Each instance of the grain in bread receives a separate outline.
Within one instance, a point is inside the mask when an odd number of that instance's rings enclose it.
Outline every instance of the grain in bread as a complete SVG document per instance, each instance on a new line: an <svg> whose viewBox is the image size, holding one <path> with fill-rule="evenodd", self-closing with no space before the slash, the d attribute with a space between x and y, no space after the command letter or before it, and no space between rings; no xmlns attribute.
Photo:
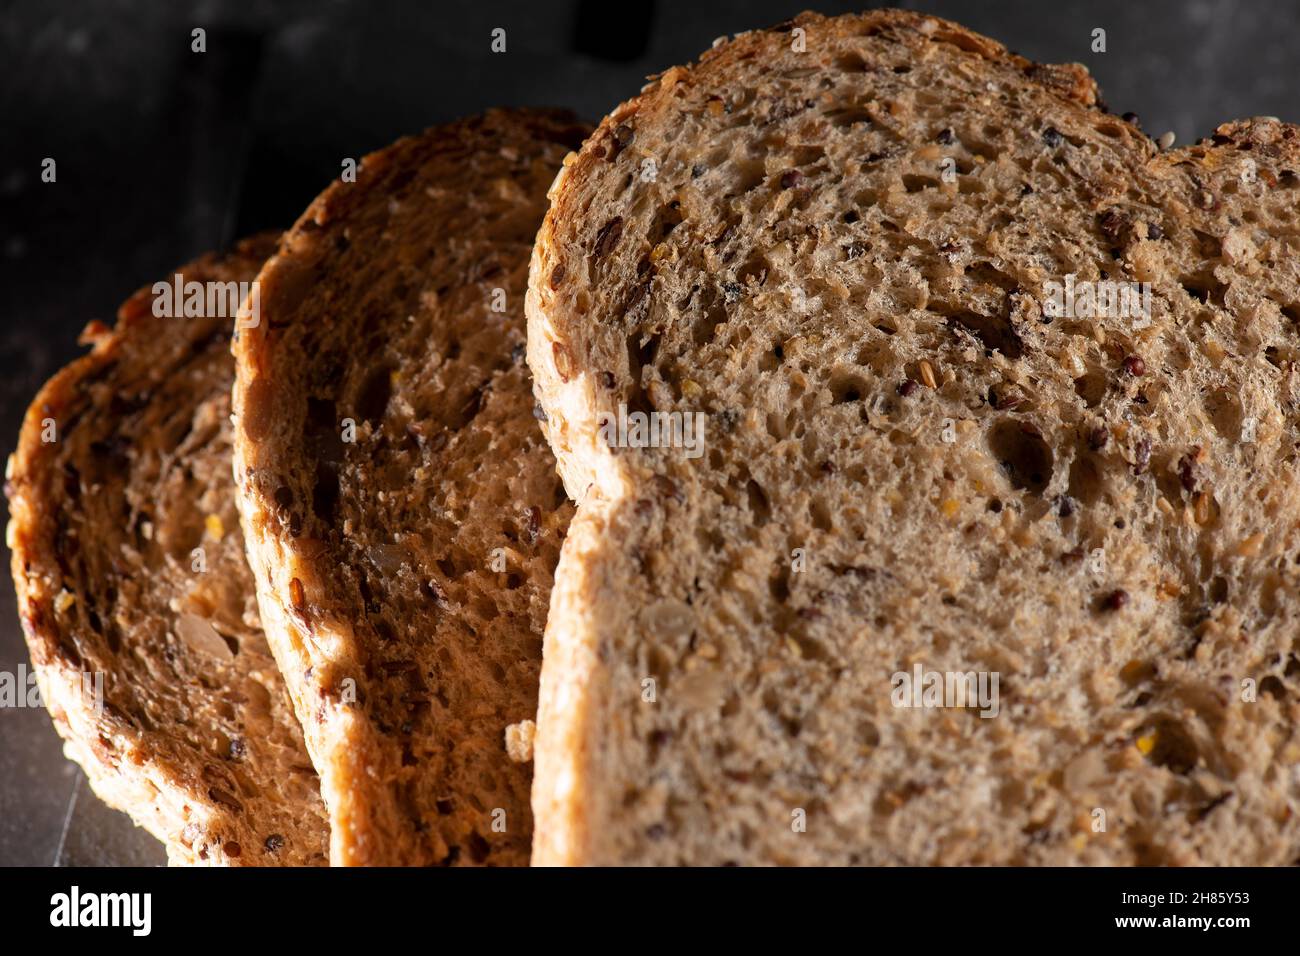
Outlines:
<svg viewBox="0 0 1300 956"><path fill-rule="evenodd" d="M237 335L236 464L245 528L264 621L302 720L332 818L331 861L342 865L527 864L530 846L529 763L510 759L506 728L534 718L542 632L554 562L571 512L536 419L524 354L523 300L530 247L545 208L545 192L562 158L587 132L566 113L496 111L410 137L363 159L355 181L331 185L305 212L261 274L262 324Z"/></svg>
<svg viewBox="0 0 1300 956"><path fill-rule="evenodd" d="M23 625L42 694L69 756L82 766L95 793L163 841L173 864L315 865L327 862L328 830L318 784L285 688L260 627L251 575L244 556L231 471L230 393L235 367L229 350L232 315L155 315L153 289L143 289L120 308L115 329L93 323L86 333L94 349L52 377L29 407L8 476L12 567ZM248 283L275 247L275 235L244 241L227 256L208 255L177 270L183 283Z"/></svg>
<svg viewBox="0 0 1300 956"><path fill-rule="evenodd" d="M1297 614L1300 496L1296 459L1300 298L1300 138L1295 127L1269 118L1228 123L1202 144L1164 152L1132 125L1098 108L1096 87L1081 66L1038 66L957 25L912 13L885 11L827 19L813 15L720 43L693 65L669 70L609 116L557 179L529 275L529 360L561 472L579 506L557 572L547 636L535 755L535 863L1284 864L1300 858ZM704 453L692 458L681 448L609 447L600 425L622 412L706 414ZM919 673L1000 677L999 707L986 720L975 707L895 707L894 690ZM1149 282L1150 315L1049 314L1050 283Z"/></svg>

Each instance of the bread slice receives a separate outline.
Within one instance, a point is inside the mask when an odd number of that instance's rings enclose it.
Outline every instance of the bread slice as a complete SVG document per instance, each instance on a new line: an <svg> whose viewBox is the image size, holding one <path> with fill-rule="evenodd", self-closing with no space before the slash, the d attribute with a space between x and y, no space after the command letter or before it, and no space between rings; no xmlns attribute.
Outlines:
<svg viewBox="0 0 1300 956"><path fill-rule="evenodd" d="M1162 152L1133 125L1104 111L1082 66L1038 66L951 22L886 10L828 19L813 15L717 44L694 65L669 70L607 118L556 180L530 272L528 356L560 469L579 507L560 561L547 631L536 751L534 863L1283 864L1300 858L1300 656L1300 485L1296 458L1300 300L1300 138L1295 127L1268 118L1225 124L1205 143ZM623 412L705 414L703 448L610 447L599 426ZM1064 316L1043 309L1066 277L1150 283L1149 316L1092 318L1081 297ZM957 674L987 689L990 708L960 698Z"/></svg>
<svg viewBox="0 0 1300 956"><path fill-rule="evenodd" d="M523 302L531 243L546 207L545 191L564 155L588 132L566 113L498 110L408 138L363 159L355 181L334 183L306 211L260 276L262 323L237 335L236 456L242 511L264 620L305 729L332 818L331 861L338 865L527 864L530 844L528 743L535 711L542 634L553 568L571 511L536 419L524 354Z"/></svg>
<svg viewBox="0 0 1300 956"><path fill-rule="evenodd" d="M156 317L153 291L147 287L123 304L114 330L93 322L83 337L94 349L52 377L29 408L7 476L11 516L8 532L20 612L38 682L68 756L81 764L95 793L164 842L172 864L309 865L327 862L328 832L319 786L286 691L261 630L238 522L231 468L230 392L235 369L230 350L230 316ZM178 269L184 283L249 283L276 245L274 234L245 241L226 256L208 255Z"/></svg>

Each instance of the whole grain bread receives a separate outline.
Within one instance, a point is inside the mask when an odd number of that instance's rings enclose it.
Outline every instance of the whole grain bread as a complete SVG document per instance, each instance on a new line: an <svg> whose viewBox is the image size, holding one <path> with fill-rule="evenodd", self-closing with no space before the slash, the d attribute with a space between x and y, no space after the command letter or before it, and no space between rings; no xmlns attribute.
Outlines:
<svg viewBox="0 0 1300 956"><path fill-rule="evenodd" d="M229 349L232 316L155 316L153 290L144 288L121 307L115 329L93 322L83 337L94 349L52 377L29 408L7 477L11 516L8 534L21 617L42 695L69 756L82 766L95 793L164 842L172 864L309 865L327 862L328 830L318 784L287 694L261 630L235 506L231 461L230 393L235 368ZM227 256L208 255L177 270L185 283L250 282L276 245L274 234L243 242Z"/></svg>
<svg viewBox="0 0 1300 956"><path fill-rule="evenodd" d="M694 65L668 70L608 117L556 179L530 271L528 356L560 471L579 506L558 567L547 633L536 747L534 863L1283 864L1300 858L1300 660L1297 645L1299 567L1300 135L1273 118L1227 123L1199 145L1163 151L1131 123L1105 112L1083 67L1036 65L957 25L915 13L884 11L829 19L813 15L717 44ZM703 454L679 447L612 447L601 426L621 412L705 414ZM1089 317L1081 299L1053 316L1051 283L1149 282L1149 315ZM957 674L1000 679L997 707L903 692L919 667L918 689Z"/></svg>
<svg viewBox="0 0 1300 956"><path fill-rule="evenodd" d="M553 569L571 511L537 422L524 355L523 299L532 240L546 207L545 191L563 157L588 131L566 113L498 110L410 137L363 159L354 182L335 182L305 212L260 276L262 323L237 335L236 466L240 503L264 621L302 721L331 816L334 864L527 864L530 844L528 730L535 715L542 632Z"/></svg>

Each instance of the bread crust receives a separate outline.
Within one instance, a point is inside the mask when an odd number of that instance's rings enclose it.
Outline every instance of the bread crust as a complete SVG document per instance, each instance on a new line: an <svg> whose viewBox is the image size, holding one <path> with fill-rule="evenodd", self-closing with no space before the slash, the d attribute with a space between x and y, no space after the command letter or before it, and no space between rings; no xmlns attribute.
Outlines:
<svg viewBox="0 0 1300 956"><path fill-rule="evenodd" d="M308 208L262 273L264 323L237 336L236 466L241 508L264 621L304 725L332 818L331 860L338 865L526 865L532 824L526 801L532 767L510 760L506 728L534 717L540 639L551 573L570 513L535 419L523 355L522 301L531 241L544 209L544 190L561 158L587 132L568 113L498 110L409 137L362 160L355 183L337 181Z"/></svg>
<svg viewBox="0 0 1300 956"><path fill-rule="evenodd" d="M1284 690L1254 710L1233 708L1220 683L1288 667L1283 612L1275 609L1256 653L1183 646L1235 628L1253 598L1216 596L1182 566L1198 550L1248 595L1269 576L1253 554L1252 514L1267 515L1279 558L1296 541L1293 469L1274 444L1266 452L1279 477L1252 507L1219 493L1225 517L1199 507L1241 461L1234 423L1221 422L1213 475L1177 463L1198 454L1205 391L1220 387L1238 409L1292 408L1289 348L1233 371L1193 361L1184 387L1160 336L1193 325L1198 295L1221 314L1257 316L1257 336L1282 335L1297 265L1272 200L1253 209L1276 274L1262 279L1237 217L1246 200L1229 171L1252 157L1271 188L1291 189L1300 160L1296 127L1267 118L1225 123L1204 143L1162 152L1133 125L1101 110L1096 87L1082 66L1038 66L955 24L907 11L883 11L827 19L813 14L719 43L692 65L669 69L612 112L556 179L530 266L528 359L566 490L580 503L555 577L534 755L535 864L683 862L1064 863L1281 863L1296 856L1295 786L1271 777L1270 757L1227 757L1239 745L1294 760L1295 704ZM965 724L908 723L874 698L850 707L846 688L873 689L867 667L904 671L908 656L970 668L969 653L1023 685L1029 713L989 722L1006 740L999 750ZM1028 240L1014 219L940 233L967 193L957 187L928 210L905 194L943 188L923 167L946 117L926 115L925 89L896 78L933 61L945 64L990 132L954 108L947 115L949 153L987 163L958 170L973 192L1032 182L1045 204L1058 189L1073 220L1032 223ZM1018 247L1057 233L1057 270L1155 280L1159 300L1152 332L1106 325L1084 349L1039 321L1038 286L1054 273ZM620 402L663 412L706 408L713 440L696 468L662 451L607 447L598 424ZM860 188L859 208L886 207L903 266L876 258L870 284L855 272L889 236L846 227L817 203L874 163L901 168L905 188L887 195ZM1106 594L1075 569L1005 611L1030 637L983 641L1016 589L988 544L1001 538L1026 577L1099 543L1113 563ZM1040 446L999 428L1004 420L1044 441L1049 485L1040 489L1033 462L988 473L1001 520L971 514L952 483L981 472L983 458ZM805 30L811 75L844 73L848 94L790 91L792 29ZM1154 525L1146 542L1132 530L1159 500L1191 528L1216 527L1221 545L1192 530ZM1061 688L1042 674L1076 667L1097 724L1089 727ZM814 130L860 120L872 142L834 154ZM1083 370L1059 392L1039 354L1067 363L1098 357L1120 372ZM784 293L805 282L819 291L825 331ZM1178 583L1124 590L1156 556ZM805 578L779 571L794 546L824 556ZM762 148L727 147L731 104ZM659 680L660 704L648 707L634 689L642 675ZM983 136L1025 156L1021 172L977 140ZM841 336L845 301L864 316L854 341ZM1092 467L1110 480L1079 515ZM1110 809L1112 828L1090 839L1089 812ZM655 185L634 185L643 156L658 160ZM1001 810L982 814L958 798L964 786ZM807 839L790 835L791 806L808 811ZM1149 351L1145 371L1107 342ZM856 495L867 514L908 516L851 524ZM1141 607L1142 626L1117 613L1130 598ZM975 426L939 443L942 421ZM898 111L872 97L872 86L899 95ZM1203 598L1214 624L1188 623ZM983 286L962 274L973 265L991 270ZM982 756L964 769L954 755L969 746ZM1172 600L1188 610L1180 622L1157 603ZM1194 340L1214 363L1226 347ZM920 565L906 577L889 569L906 558ZM915 578L953 580L947 595ZM686 684L692 704L661 689ZM1039 636L1066 664L1030 645ZM780 385L751 384L759 368ZM961 541L959 517L979 540ZM860 401L861 421L841 423ZM775 357L753 344L773 338ZM720 286L734 274L734 301Z"/></svg>
<svg viewBox="0 0 1300 956"><path fill-rule="evenodd" d="M93 322L82 338L94 348L50 378L27 411L7 481L11 518L8 533L21 618L40 689L69 757L81 765L95 793L164 842L171 864L246 865L324 865L328 828L318 790L287 695L258 627L246 617L252 610L252 580L245 563L234 511L228 439L229 389L234 377L226 318L155 317L153 291L146 287L121 306L114 329ZM277 234L265 234L243 242L226 255L209 254L177 270L185 282L249 282L275 247ZM207 507L206 576L187 574L188 555L155 550L161 537L180 550ZM141 517L136 531L92 524L120 511ZM208 483L191 492L165 490L187 472ZM210 615L236 650L204 647L202 638L217 639ZM183 446L165 448L168 422L187 432ZM96 673L103 677L101 710L93 690ZM57 427L57 441L42 440L49 421Z"/></svg>

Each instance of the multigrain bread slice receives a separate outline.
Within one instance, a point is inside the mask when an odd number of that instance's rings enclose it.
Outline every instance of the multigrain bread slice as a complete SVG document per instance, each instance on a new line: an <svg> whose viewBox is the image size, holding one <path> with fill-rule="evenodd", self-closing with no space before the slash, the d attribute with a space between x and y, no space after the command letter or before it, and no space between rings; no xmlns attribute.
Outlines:
<svg viewBox="0 0 1300 956"><path fill-rule="evenodd" d="M1296 127L1267 118L1225 124L1205 143L1163 153L1133 125L1104 111L1082 66L1036 66L954 23L888 10L827 20L815 15L717 44L694 65L669 70L607 118L557 178L530 272L528 356L561 472L579 507L561 556L548 624L535 756L535 863L1294 863L1300 855L1300 655L1300 483L1297 468L1300 331L1300 141ZM705 414L703 455L682 448L610 447L599 426L624 411ZM1150 282L1150 318L1090 317L1080 297L1067 315L1049 315L1051 285L1076 280ZM959 706L957 674L1000 681L994 707Z"/></svg>
<svg viewBox="0 0 1300 956"><path fill-rule="evenodd" d="M95 793L164 842L171 864L322 865L327 861L328 829L319 789L292 707L262 632L238 523L231 466L230 390L235 376L230 344L231 316L155 316L153 290L144 288L121 307L115 329L92 323L83 337L94 349L55 375L39 393L26 416L6 486L10 502L9 544L22 621L43 698L70 757L82 766ZM227 256L208 255L178 269L184 283L249 283L276 245L274 234L243 242Z"/></svg>
<svg viewBox="0 0 1300 956"><path fill-rule="evenodd" d="M588 132L566 113L496 110L409 138L363 159L355 183L336 182L309 207L260 276L262 323L237 335L236 457L240 502L264 620L305 730L332 817L331 859L336 865L527 864L531 837L529 750L551 576L571 511L536 419L525 359L523 299L531 244L546 207L546 189L565 154Z"/></svg>

